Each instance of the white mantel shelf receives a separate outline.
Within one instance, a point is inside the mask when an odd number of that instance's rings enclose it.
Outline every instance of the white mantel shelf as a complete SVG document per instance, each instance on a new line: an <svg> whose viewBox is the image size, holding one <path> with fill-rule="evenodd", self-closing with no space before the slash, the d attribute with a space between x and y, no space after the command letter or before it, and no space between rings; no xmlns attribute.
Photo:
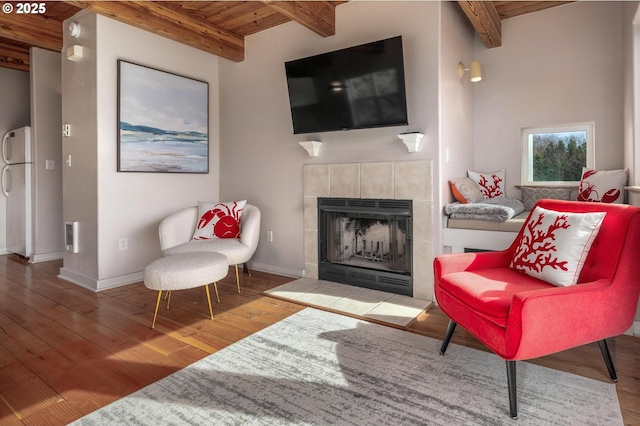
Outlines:
<svg viewBox="0 0 640 426"><path fill-rule="evenodd" d="M308 152L310 158L311 157L316 157L319 155L319 151L322 144L322 142L318 141L303 141L298 143Z"/></svg>
<svg viewBox="0 0 640 426"><path fill-rule="evenodd" d="M408 152L413 153L420 151L420 145L425 135L418 132L410 132L408 133L402 133L398 135L398 138L401 139L408 149Z"/></svg>
<svg viewBox="0 0 640 426"><path fill-rule="evenodd" d="M636 193L640 193L640 186L627 186L624 188L630 192Z"/></svg>

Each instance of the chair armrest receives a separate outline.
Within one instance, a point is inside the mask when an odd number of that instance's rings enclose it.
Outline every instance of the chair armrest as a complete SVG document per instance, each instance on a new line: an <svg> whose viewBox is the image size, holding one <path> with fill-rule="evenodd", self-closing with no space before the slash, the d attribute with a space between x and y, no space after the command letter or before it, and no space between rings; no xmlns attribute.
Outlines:
<svg viewBox="0 0 640 426"><path fill-rule="evenodd" d="M438 256L434 259L434 270L436 278L455 272L470 271L482 269L488 269L506 266L510 263L511 257L508 251L496 251L494 252L482 252L451 254L446 254Z"/></svg>
<svg viewBox="0 0 640 426"><path fill-rule="evenodd" d="M159 232L161 251L187 242L191 240L195 231L198 219L198 207L194 206L174 213L162 220L159 226Z"/></svg>
<svg viewBox="0 0 640 426"><path fill-rule="evenodd" d="M508 359L531 359L600 340L620 334L627 330L632 323L634 312L630 312L629 315L620 315L618 300L619 296L610 280L602 279L569 287L556 287L519 293L514 295L506 330L508 346L506 350Z"/></svg>
<svg viewBox="0 0 640 426"><path fill-rule="evenodd" d="M241 227L240 242L255 250L258 244L260 236L260 226L261 214L259 209L252 205L246 204L242 214Z"/></svg>

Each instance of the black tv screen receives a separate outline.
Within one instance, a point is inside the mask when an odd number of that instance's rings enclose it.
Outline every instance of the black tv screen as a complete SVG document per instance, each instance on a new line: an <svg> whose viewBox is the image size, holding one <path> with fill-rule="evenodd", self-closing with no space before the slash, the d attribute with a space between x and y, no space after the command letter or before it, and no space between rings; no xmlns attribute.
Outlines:
<svg viewBox="0 0 640 426"><path fill-rule="evenodd" d="M285 63L294 134L402 125L408 125L403 59L402 37L391 38Z"/></svg>

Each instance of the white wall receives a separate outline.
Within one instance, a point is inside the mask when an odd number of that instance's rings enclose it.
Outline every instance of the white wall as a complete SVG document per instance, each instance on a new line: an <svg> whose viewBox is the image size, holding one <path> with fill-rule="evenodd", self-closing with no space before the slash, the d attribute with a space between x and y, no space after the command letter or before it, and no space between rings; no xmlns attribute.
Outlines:
<svg viewBox="0 0 640 426"><path fill-rule="evenodd" d="M640 7L638 1L623 3L623 70L624 96L623 100L624 106L624 145L625 167L629 168L629 184L633 186L640 186ZM628 204L640 206L640 192L628 192ZM640 337L640 301L639 301L635 317L634 334Z"/></svg>
<svg viewBox="0 0 640 426"><path fill-rule="evenodd" d="M398 2L351 2L339 5L336 10L336 35L325 39L298 24L290 23L247 37L245 61L236 64L225 60L220 61L221 137L221 198L225 200L246 198L262 210L262 237L252 263L255 268L293 276L300 276L304 268L303 243L303 205L302 176L303 164L428 159L438 158L439 133L438 96L440 2ZM293 135L285 73L284 62L390 37L403 35L404 60L409 120L408 126L301 135ZM397 136L398 132L419 131L425 134L420 153L410 154ZM305 140L319 140L323 142L319 157L311 158L297 143ZM273 230L274 242L266 242L264 237L266 230Z"/></svg>
<svg viewBox="0 0 640 426"><path fill-rule="evenodd" d="M30 125L30 100L29 73L27 72L4 68L0 68L0 87L2 87L2 102L0 102L0 138L4 136L7 131L28 125ZM6 250L6 198L0 192L0 254L4 254L8 253Z"/></svg>
<svg viewBox="0 0 640 426"><path fill-rule="evenodd" d="M514 186L520 183L521 128L595 121L596 150L595 155L596 169L613 169L623 167L622 37L622 2L577 2L505 20L502 24L503 46L488 50L476 35L475 58L483 64L485 77L475 88L475 170L487 172L506 167L507 196L519 197L520 193Z"/></svg>
<svg viewBox="0 0 640 426"><path fill-rule="evenodd" d="M635 26L633 23L638 7L638 2L633 1L623 3L622 48L623 67L622 71L623 93L623 125L624 147L624 167L629 168L630 172L630 184L636 181L635 177L634 156L634 134L635 130L634 113L635 109L634 104L636 97L635 92L636 88L634 72L638 72L634 68L635 49L640 49L640 46L634 47Z"/></svg>
<svg viewBox="0 0 640 426"><path fill-rule="evenodd" d="M624 4L625 27L625 47L624 51L625 65L625 159L625 166L630 167L630 185L640 186L640 9L639 2L629 2ZM640 194L632 192L629 196L629 201L636 205L640 205Z"/></svg>
<svg viewBox="0 0 640 426"><path fill-rule="evenodd" d="M66 88L63 105L63 121L71 124L77 137L65 138L63 156L70 154L75 158L71 167L64 167L64 220L79 220L81 240L79 254L65 253L61 276L89 288L99 290L122 284L141 280L144 267L160 255L158 225L162 218L179 209L196 204L198 200L217 200L219 196L219 146L218 57L126 25L114 20L86 12L82 12L71 19L82 23L81 39L73 39L65 34L64 49L73 44L80 44L86 47L86 57L78 62L63 61L63 81ZM117 173L117 62L118 58L209 83L209 174L146 173ZM118 250L119 238L128 238L128 250Z"/></svg>
<svg viewBox="0 0 640 426"><path fill-rule="evenodd" d="M458 76L457 65L461 61L467 68L474 58L473 53L475 32L457 4L448 2L443 4L442 15L440 68L440 126L441 132L438 161L434 163L439 177L440 199L436 207L437 217L435 230L438 242L436 254L442 252L442 229L444 205L454 201L448 182L452 178L466 176L467 169L473 169L474 161L474 88L483 82L471 83L468 71L462 79ZM450 153L447 161L447 149Z"/></svg>
<svg viewBox="0 0 640 426"><path fill-rule="evenodd" d="M35 151L34 160L34 210L33 253L31 260L36 262L62 258L63 240L62 197L62 158L61 111L62 107L61 88L61 57L59 53L32 47L30 51L31 103L31 133ZM46 160L54 161L54 169L46 169Z"/></svg>
<svg viewBox="0 0 640 426"><path fill-rule="evenodd" d="M60 271L61 277L89 288L97 289L98 269L97 237L98 217L97 210L98 202L97 179L97 117L96 44L96 15L89 12L81 12L72 19L81 25L82 29L79 39L70 40L65 30L63 53L72 44L82 45L84 56L81 61L75 62L62 59L62 122L71 124L71 136L64 138L62 148L63 166L63 221L78 221L78 253L63 252L63 266ZM69 158L72 164L65 163ZM67 22L62 27L67 28Z"/></svg>

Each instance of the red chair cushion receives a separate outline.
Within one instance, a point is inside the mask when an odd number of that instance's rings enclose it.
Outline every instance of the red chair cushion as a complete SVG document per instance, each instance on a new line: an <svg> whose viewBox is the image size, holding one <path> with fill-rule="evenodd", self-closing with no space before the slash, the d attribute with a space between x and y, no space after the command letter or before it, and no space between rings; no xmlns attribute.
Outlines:
<svg viewBox="0 0 640 426"><path fill-rule="evenodd" d="M512 304L513 295L525 291L550 288L554 286L508 267L458 272L448 274L439 281L440 289L467 306L483 317L501 327L506 327L510 309Z"/></svg>

